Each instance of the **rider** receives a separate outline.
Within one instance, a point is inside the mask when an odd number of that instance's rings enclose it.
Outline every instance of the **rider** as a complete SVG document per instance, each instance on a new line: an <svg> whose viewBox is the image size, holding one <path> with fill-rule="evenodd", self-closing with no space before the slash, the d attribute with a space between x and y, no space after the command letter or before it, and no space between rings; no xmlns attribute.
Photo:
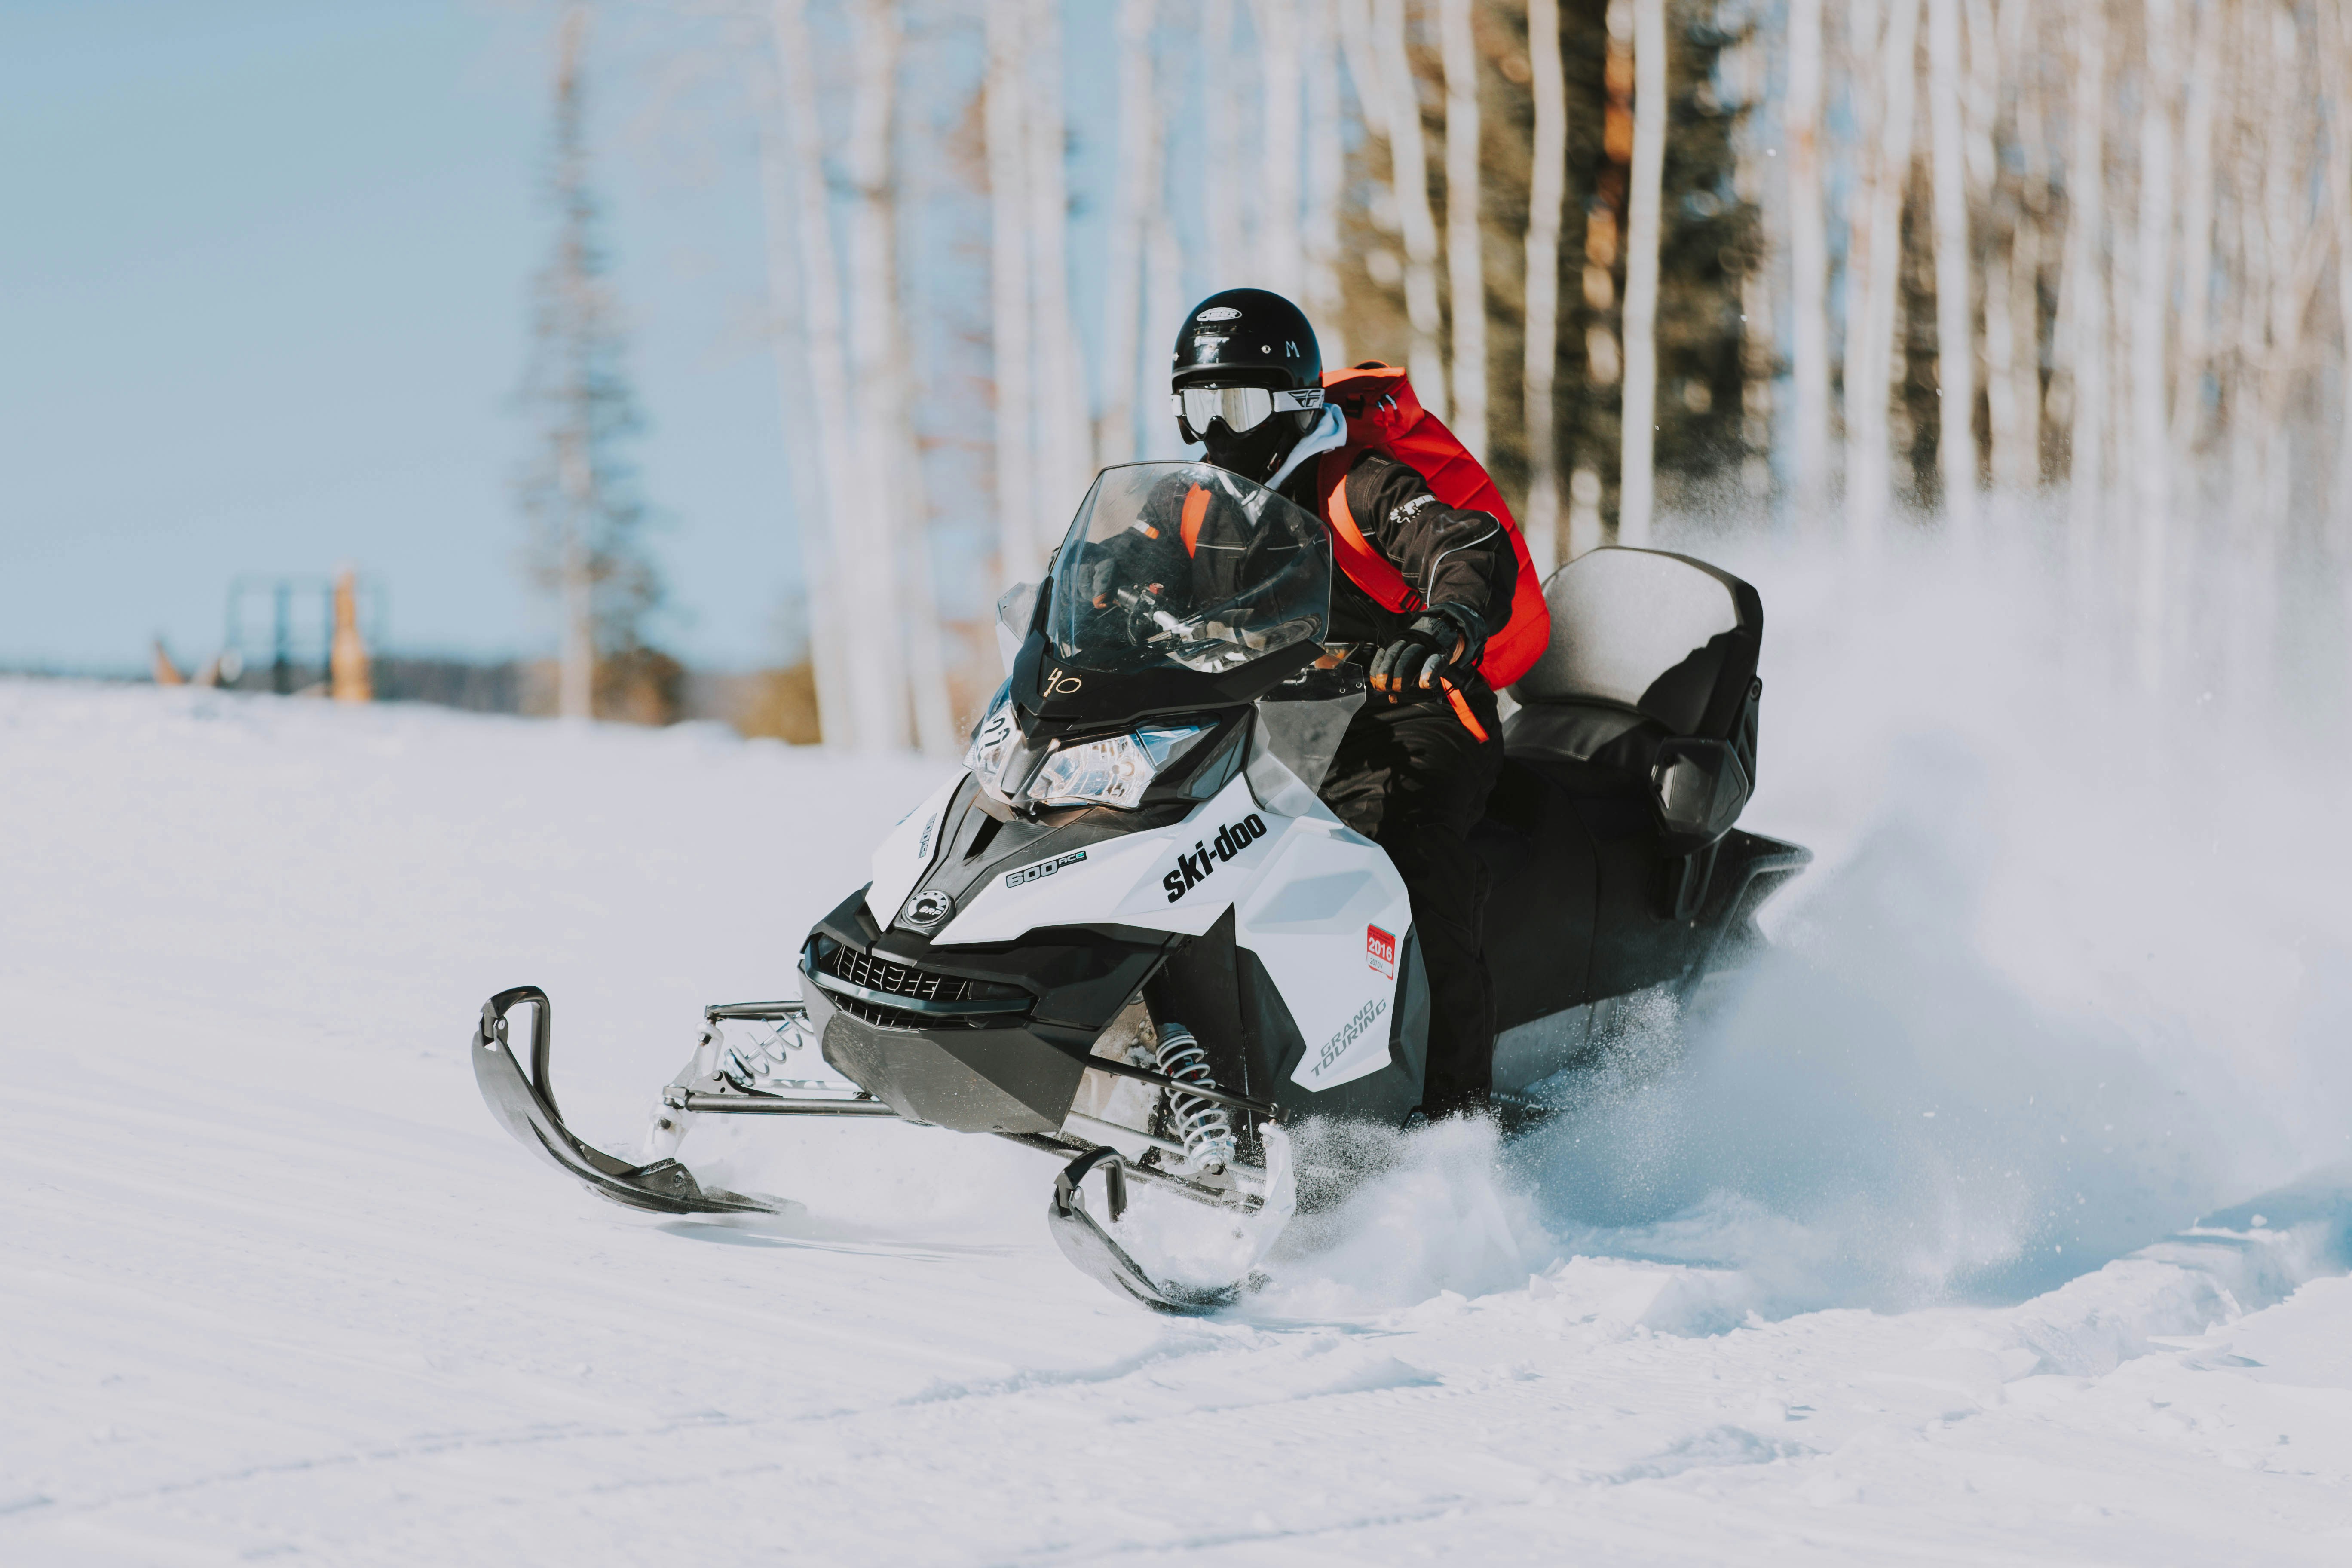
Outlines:
<svg viewBox="0 0 2352 1568"><path fill-rule="evenodd" d="M1392 613L1343 573L1335 579L1327 638L1369 650L1372 694L1346 731L1319 794L1342 822L1383 846L1406 883L1431 991L1430 1049L1422 1109L1433 1117L1484 1109L1490 1086L1496 1004L1481 949L1487 872L1466 839L1483 815L1503 763L1496 696L1478 671L1485 643L1509 618L1517 568L1514 545L1493 515L1442 505L1420 473L1392 457L1368 448L1356 454L1340 488L1352 523L1419 594L1423 608ZM1206 462L1270 487L1331 525L1315 458L1346 446L1346 418L1323 400L1319 346L1303 312L1279 294L1241 288L1214 294L1195 307L1178 333L1172 360L1172 403L1184 440L1204 445ZM1446 695L1448 685L1465 700L1475 731Z"/></svg>

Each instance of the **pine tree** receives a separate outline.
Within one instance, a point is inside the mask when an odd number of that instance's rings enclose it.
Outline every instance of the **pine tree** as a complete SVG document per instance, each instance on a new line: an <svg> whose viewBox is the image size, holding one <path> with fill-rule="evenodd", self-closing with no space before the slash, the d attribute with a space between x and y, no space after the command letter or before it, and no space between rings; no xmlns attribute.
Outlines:
<svg viewBox="0 0 2352 1568"><path fill-rule="evenodd" d="M661 599L661 583L642 539L646 514L623 447L642 425L625 362L625 343L600 231L601 207L593 184L585 129L584 54L590 16L585 3L566 9L558 29L554 137L547 188L558 221L553 253L534 281L532 349L522 401L541 421L538 453L522 478L520 496L531 525L530 557L534 577L559 595L562 627L558 710L564 717L585 719L603 709L660 721L674 716L677 669L644 642L644 619ZM613 689L616 676L624 686L653 689L635 695Z"/></svg>

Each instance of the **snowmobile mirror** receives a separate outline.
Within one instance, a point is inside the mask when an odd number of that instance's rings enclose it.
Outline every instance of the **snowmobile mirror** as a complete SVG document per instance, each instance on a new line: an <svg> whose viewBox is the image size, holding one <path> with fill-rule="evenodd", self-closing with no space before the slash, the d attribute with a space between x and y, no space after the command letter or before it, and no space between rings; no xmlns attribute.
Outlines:
<svg viewBox="0 0 2352 1568"><path fill-rule="evenodd" d="M1731 743L1722 741L1678 737L1660 742L1651 773L1653 805L1669 853L1686 853L1713 843L1733 826L1748 799L1753 786Z"/></svg>
<svg viewBox="0 0 2352 1568"><path fill-rule="evenodd" d="M1034 620L1042 584L1033 582L1014 584L1001 596L996 606L995 637L1002 659L1008 675Z"/></svg>

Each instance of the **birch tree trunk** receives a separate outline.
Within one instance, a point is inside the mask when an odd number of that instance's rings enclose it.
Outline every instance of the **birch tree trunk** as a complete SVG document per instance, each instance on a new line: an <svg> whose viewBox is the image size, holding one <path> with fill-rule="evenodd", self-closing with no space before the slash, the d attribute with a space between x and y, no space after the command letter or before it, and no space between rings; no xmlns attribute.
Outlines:
<svg viewBox="0 0 2352 1568"><path fill-rule="evenodd" d="M1332 0L1306 0L1305 45L1307 176L1304 244L1306 268L1304 305L1318 338L1325 363L1337 366L1349 363L1340 323L1343 299L1338 267L1341 249L1339 213L1345 180L1345 138Z"/></svg>
<svg viewBox="0 0 2352 1568"><path fill-rule="evenodd" d="M1548 579L1559 559L1560 518L1554 379L1558 353L1559 247L1567 177L1567 117L1558 0L1528 0L1528 39L1534 104L1530 206L1525 247L1523 401L1529 480L1526 537L1538 574Z"/></svg>
<svg viewBox="0 0 2352 1568"><path fill-rule="evenodd" d="M2074 16L2073 148L2067 173L2068 233L2065 281L2069 313L2068 354L2072 375L2068 523L2075 565L2086 570L2095 549L2106 481L2103 424L2107 411L2105 289L2102 232L2105 212L2105 21L2103 2L2077 5Z"/></svg>
<svg viewBox="0 0 2352 1568"><path fill-rule="evenodd" d="M1389 121L1384 64L1372 40L1373 23L1370 13L1370 0L1333 0L1342 51L1365 128L1371 134L1386 138Z"/></svg>
<svg viewBox="0 0 2352 1568"><path fill-rule="evenodd" d="M1440 0L1441 48L1446 89L1445 160L1447 188L1447 270L1451 291L1453 430L1473 455L1483 461L1487 450L1486 313L1480 210L1482 183L1476 47L1472 29L1471 0Z"/></svg>
<svg viewBox="0 0 2352 1568"><path fill-rule="evenodd" d="M1188 302L1183 294L1182 252L1174 229L1167 185L1166 128L1175 121L1180 84L1165 78L1154 84L1152 133L1147 140L1144 283L1146 310L1143 345L1131 370L1145 432L1139 455L1147 458L1178 454L1182 446L1168 409L1170 384L1166 348L1175 335Z"/></svg>
<svg viewBox="0 0 2352 1568"><path fill-rule="evenodd" d="M1657 364L1655 331L1667 109L1664 0L1633 0L1635 75L1633 145L1630 168L1624 329L1619 543L1644 547L1651 537L1654 503L1654 451Z"/></svg>
<svg viewBox="0 0 2352 1568"><path fill-rule="evenodd" d="M1829 256L1822 152L1823 93L1823 0L1790 0L1786 115L1790 216L1790 253L1796 500L1801 528L1817 528L1824 511L1830 486Z"/></svg>
<svg viewBox="0 0 2352 1568"><path fill-rule="evenodd" d="M2008 279L2010 293L2011 381L2015 437L2005 481L2020 494L2039 488L2044 476L2041 326L2041 275L2046 250L2043 215L2048 211L2052 157L2038 71L2032 80L2024 79L2031 39L2038 34L2036 0L2000 0L1998 22L2001 57L2018 85L2012 99L2016 146L2022 165L2018 213L2010 240Z"/></svg>
<svg viewBox="0 0 2352 1568"><path fill-rule="evenodd" d="M1029 298L1026 91L1022 69L1026 0L986 0L987 61L983 105L986 161L990 187L992 354L994 386L995 500L998 530L998 580L1005 585L1021 579L1040 558L1033 432L1032 333Z"/></svg>
<svg viewBox="0 0 2352 1568"><path fill-rule="evenodd" d="M1374 45L1369 0L1331 0L1349 80L1353 88L1360 121L1368 133L1386 140L1390 120L1383 55ZM1399 199L1394 177L1395 155L1391 146L1389 180L1372 177L1369 214L1376 229L1384 234L1399 233ZM1327 349L1326 363L1346 363L1342 355Z"/></svg>
<svg viewBox="0 0 2352 1568"><path fill-rule="evenodd" d="M1065 119L1059 0L1028 0L1026 48L1028 70L1028 194L1030 205L1029 255L1037 385L1035 402L1043 423L1036 508L1042 519L1061 520L1074 511L1094 470L1084 378L1076 357L1068 274Z"/></svg>
<svg viewBox="0 0 2352 1568"><path fill-rule="evenodd" d="M1255 0L1255 9L1263 91L1261 167L1265 174L1255 185L1261 201L1257 231L1257 276L1263 286L1296 302L1301 297L1304 273L1300 221L1303 85L1300 0Z"/></svg>
<svg viewBox="0 0 2352 1568"><path fill-rule="evenodd" d="M945 761L960 754L967 736L956 721L949 681L930 546L929 495L908 399L901 393L901 416L895 432L904 479L904 514L908 521L900 538L901 613L908 643L910 691L917 743L926 754Z"/></svg>
<svg viewBox="0 0 2352 1568"><path fill-rule="evenodd" d="M2179 77L2173 0L2144 0L2147 57L2141 89L2140 168L2130 358L2135 482L2138 512L2137 575L2135 616L2139 674L2144 689L2154 691L2161 681L2170 537L2171 462L2165 330L2170 305L2170 247L2174 212L2172 118Z"/></svg>
<svg viewBox="0 0 2352 1568"><path fill-rule="evenodd" d="M1245 251L1241 195L1242 177L1238 151L1240 101L1234 68L1234 0L1204 0L1202 12L1205 177L1202 184L1209 258L1208 280L1212 293L1251 282L1255 268Z"/></svg>
<svg viewBox="0 0 2352 1568"><path fill-rule="evenodd" d="M1851 538L1866 553L1878 548L1891 497L1889 426L1894 329L1902 258L1900 227L1904 193L1912 160L1916 103L1917 0L1891 0L1879 65L1879 113L1874 117L1876 160L1855 248L1861 255L1849 264L1849 299L1854 298L1854 279L1861 281L1861 319L1849 318L1845 372L1847 518Z"/></svg>
<svg viewBox="0 0 2352 1568"><path fill-rule="evenodd" d="M1104 409L1097 426L1096 445L1101 463L1114 464L1130 461L1134 456L1139 299L1147 205L1154 198L1149 176L1157 133L1151 46L1156 0L1123 0L1119 18L1118 173L1108 245L1103 352Z"/></svg>
<svg viewBox="0 0 2352 1568"><path fill-rule="evenodd" d="M2220 21L2227 0L2199 0L2188 67L2182 150L2181 284L2179 345L2172 390L2171 442L2176 454L2192 458L2201 437L2203 394L2208 360L2213 270L2215 84L2221 43Z"/></svg>
<svg viewBox="0 0 2352 1568"><path fill-rule="evenodd" d="M1404 292L1411 334L1408 370L1422 405L1442 421L1450 421L1446 378L1439 347L1442 321L1436 275L1438 244L1435 222L1428 190L1426 153L1417 86L1406 52L1406 0L1375 0L1371 29L1380 74L1399 222L1405 251Z"/></svg>
<svg viewBox="0 0 2352 1568"><path fill-rule="evenodd" d="M852 16L854 89L846 166L852 191L849 260L851 287L850 331L862 542L846 564L848 615L858 626L881 630L866 641L852 676L860 715L858 743L866 752L905 750L912 741L906 646L902 638L898 575L908 490L904 461L905 396L898 339L892 138L899 37L893 0L858 0Z"/></svg>
<svg viewBox="0 0 2352 1568"><path fill-rule="evenodd" d="M821 714L825 744L856 751L866 748L870 680L856 672L871 664L875 642L887 637L891 628L861 620L853 613L855 595L850 575L862 542L851 506L853 447L839 268L823 157L804 0L773 0L770 25L779 68L781 125L792 189L791 228L796 241L810 389L830 560L827 574L809 585L813 599L823 598L839 655L835 705Z"/></svg>
<svg viewBox="0 0 2352 1568"><path fill-rule="evenodd" d="M797 532L820 737L829 742L846 731L851 721L835 595L830 589L835 565L828 531L833 506L827 479L824 433L832 416L815 392L805 288L793 242L796 207L780 70L775 100L759 121L765 270L772 321L771 342Z"/></svg>
<svg viewBox="0 0 2352 1568"><path fill-rule="evenodd" d="M1937 331L1938 458L1947 527L1964 541L1974 534L1977 453L1973 429L1975 364L1968 185L1961 110L1960 0L1928 0L1929 113L1931 132Z"/></svg>
<svg viewBox="0 0 2352 1568"><path fill-rule="evenodd" d="M2019 212L2005 247L1996 247L1988 263L1985 287L1989 413L1992 437L1992 468L1996 489L2011 497L2030 492L2039 482L2038 228L2030 213Z"/></svg>
<svg viewBox="0 0 2352 1568"><path fill-rule="evenodd" d="M2339 389L2338 428L2331 498L2333 552L2340 583L2346 627L2352 630L2352 149L2334 148L2326 184L2332 199L2336 247L2339 353L2346 384ZM2332 122L2340 125L2352 108L2352 16L2340 0L2318 8L2324 80L2333 86L2327 101ZM2199 53L2203 54L2205 29L2200 13ZM2209 8L2218 6L2218 0L2208 0Z"/></svg>

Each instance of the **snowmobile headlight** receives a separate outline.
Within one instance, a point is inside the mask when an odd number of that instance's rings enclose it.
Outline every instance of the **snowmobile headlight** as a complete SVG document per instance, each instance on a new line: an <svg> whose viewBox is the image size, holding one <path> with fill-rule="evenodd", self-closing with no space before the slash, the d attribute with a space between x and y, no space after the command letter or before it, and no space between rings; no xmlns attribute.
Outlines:
<svg viewBox="0 0 2352 1568"><path fill-rule="evenodd" d="M1211 731L1211 724L1141 728L1131 732L1055 749L1045 761L1026 790L1029 800L1040 805L1105 805L1129 810L1137 806L1156 773Z"/></svg>

